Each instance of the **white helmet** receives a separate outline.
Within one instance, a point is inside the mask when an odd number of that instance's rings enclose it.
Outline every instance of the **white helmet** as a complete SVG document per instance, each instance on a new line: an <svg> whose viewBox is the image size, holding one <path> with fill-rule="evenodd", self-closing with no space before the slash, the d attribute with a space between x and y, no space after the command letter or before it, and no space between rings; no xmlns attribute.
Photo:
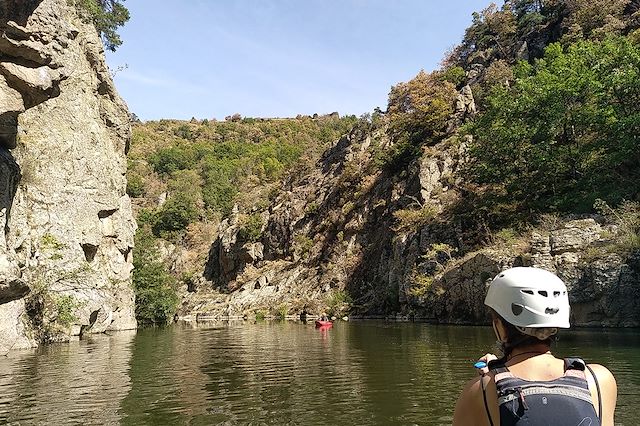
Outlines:
<svg viewBox="0 0 640 426"><path fill-rule="evenodd" d="M539 329L570 328L569 317L570 310L566 285L554 274L546 270L530 267L515 267L499 273L490 284L484 303L495 311L508 322L519 328L523 332L543 339L556 332L545 332Z"/></svg>

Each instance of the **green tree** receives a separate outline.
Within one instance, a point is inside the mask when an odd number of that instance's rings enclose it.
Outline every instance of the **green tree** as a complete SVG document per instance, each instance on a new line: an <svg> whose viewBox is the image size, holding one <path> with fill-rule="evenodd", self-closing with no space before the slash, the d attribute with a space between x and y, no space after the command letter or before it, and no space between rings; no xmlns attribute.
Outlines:
<svg viewBox="0 0 640 426"><path fill-rule="evenodd" d="M430 74L421 71L413 79L405 83L400 83L393 87L389 95L388 112L392 131L396 133L408 132L414 140L421 140L441 136L446 126L446 121L452 113L455 99L457 94L455 87L451 82L438 78L440 75Z"/></svg>
<svg viewBox="0 0 640 426"><path fill-rule="evenodd" d="M454 53L457 58L457 62L463 65L475 63L485 63L492 59L507 59L513 57L513 50L516 40L517 23L509 2L507 2L502 9L498 9L493 3L482 11L473 13L471 26L466 29L462 43Z"/></svg>
<svg viewBox="0 0 640 426"><path fill-rule="evenodd" d="M601 37L618 33L624 28L623 17L623 13L630 0L566 0L566 4L568 16L564 25L574 32L577 32L585 37L589 37L594 36Z"/></svg>
<svg viewBox="0 0 640 426"><path fill-rule="evenodd" d="M187 194L183 193L178 193L173 195L167 200L156 214L153 226L153 231L155 235L161 236L168 232L183 231L192 222L197 219L199 215L195 200Z"/></svg>
<svg viewBox="0 0 640 426"><path fill-rule="evenodd" d="M123 4L123 0L76 0L76 3L86 15L86 17L92 21L102 40L105 47L110 51L114 51L123 43L116 29L122 26L129 20L130 16L128 9Z"/></svg>
<svg viewBox="0 0 640 426"><path fill-rule="evenodd" d="M395 172L400 171L413 159L419 155L422 144L437 141L445 134L447 122L454 110L454 102L457 95L455 85L448 80L448 74L441 72L427 73L420 71L417 76L408 82L398 84L390 90L388 105L388 114L391 134L394 140L394 145L380 154L379 162Z"/></svg>
<svg viewBox="0 0 640 426"><path fill-rule="evenodd" d="M138 228L135 238L135 247L133 251L133 283L136 296L136 318L143 323L154 323L161 324L170 321L175 313L178 303L178 297L175 290L175 280L168 271L166 267L160 259L155 238L148 227Z"/></svg>
<svg viewBox="0 0 640 426"><path fill-rule="evenodd" d="M602 42L582 41L564 50L560 44L552 44L546 50L544 58L533 65L522 63L516 68L516 78L512 87L494 86L487 100L488 110L467 129L476 137L471 149L473 159L470 170L474 181L485 186L486 190L506 204L516 203L520 209L576 211L589 211L596 197L617 204L622 198L636 196L640 188L639 169L640 152L637 135L640 130L640 48L625 38L619 37Z"/></svg>
<svg viewBox="0 0 640 426"><path fill-rule="evenodd" d="M149 160L155 171L161 174L170 174L176 171L181 170L190 169L194 167L196 163L196 154L190 145L185 144L161 149L154 153Z"/></svg>

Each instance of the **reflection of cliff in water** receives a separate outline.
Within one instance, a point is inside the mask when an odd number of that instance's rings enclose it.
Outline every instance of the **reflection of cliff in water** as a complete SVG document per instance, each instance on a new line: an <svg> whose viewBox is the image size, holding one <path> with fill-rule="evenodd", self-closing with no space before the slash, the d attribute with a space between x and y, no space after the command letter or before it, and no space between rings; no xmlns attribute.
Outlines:
<svg viewBox="0 0 640 426"><path fill-rule="evenodd" d="M37 351L13 352L7 357L0 357L0 424L157 424L230 425L265 424L318 426L327 424L346 425L358 424L396 426L412 424L450 425L452 412L459 390L475 373L472 364L478 356L491 350L494 339L491 327L455 327L408 323L352 322L337 324L325 333L309 325L295 323L223 324L145 329L134 335L101 336L67 345L47 346ZM606 364L615 375L619 386L617 419L620 424L637 424L635 404L640 396L640 352L640 335L637 330L615 331L574 330L563 332L553 351L560 356L579 355L588 361Z"/></svg>
<svg viewBox="0 0 640 426"><path fill-rule="evenodd" d="M365 407L360 398L365 393L362 387L361 355L349 350L348 339L332 339L332 330L326 333L316 330L312 326L295 323L266 323L251 327L241 324L195 324L193 330L141 330L136 338L130 372L132 383L131 393L122 401L123 424L137 424L141 421L179 423L188 422L208 424L247 424L253 422L270 422L274 424L294 424L321 400L323 405L342 404L347 400L352 407ZM343 424L349 423L354 413L351 409ZM346 327L342 332L350 333Z"/></svg>
<svg viewBox="0 0 640 426"><path fill-rule="evenodd" d="M419 324L373 322L359 327L353 331L350 337L350 350L363 354L359 367L364 373L361 387L367 390L365 401L370 424L424 424L425 419L431 419L429 424L450 424L453 419L448 417L457 398L457 390L466 376L460 374L468 365L461 364L460 357L465 356L473 357L479 350L469 349L469 353L461 352L461 348L476 348L486 346L488 329L482 327L462 328L431 326Z"/></svg>
<svg viewBox="0 0 640 426"><path fill-rule="evenodd" d="M121 332L111 336L97 335L85 340L73 342L68 345L50 345L37 350L11 352L6 358L0 359L0 424L118 424L120 400L130 389L128 370L131 354L131 345L135 332Z"/></svg>
<svg viewBox="0 0 640 426"><path fill-rule="evenodd" d="M327 331L315 330L312 325L273 322L253 325L218 323L186 325L162 330L141 330L136 338L130 371L132 383L131 392L122 402L123 424L147 422L210 424L381 424L389 425L422 424L425 418L432 418L443 424L451 423L448 414L455 403L456 391L472 372L469 361L460 359L491 349L486 343L491 329L478 327L462 330L449 327L433 327L422 324L364 323L339 323ZM461 354L460 347L474 348L470 354Z"/></svg>

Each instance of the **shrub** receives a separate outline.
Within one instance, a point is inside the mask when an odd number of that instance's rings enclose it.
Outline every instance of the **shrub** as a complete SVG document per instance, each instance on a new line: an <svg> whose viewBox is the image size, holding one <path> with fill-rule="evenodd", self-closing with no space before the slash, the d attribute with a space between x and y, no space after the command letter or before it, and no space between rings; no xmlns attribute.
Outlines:
<svg viewBox="0 0 640 426"><path fill-rule="evenodd" d="M54 301L56 309L56 322L65 327L68 327L79 319L77 317L75 314L76 309L84 305L80 302L72 295L62 295L54 298Z"/></svg>
<svg viewBox="0 0 640 426"><path fill-rule="evenodd" d="M145 193L145 181L143 177L136 173L127 173L127 184L126 191L129 196L135 198L142 197Z"/></svg>
<svg viewBox="0 0 640 426"><path fill-rule="evenodd" d="M254 242L259 241L262 235L263 220L261 214L257 212L243 218L243 222L239 231L239 237L244 241L250 242Z"/></svg>
<svg viewBox="0 0 640 426"><path fill-rule="evenodd" d="M176 136L186 140L190 140L193 139L193 134L189 126L185 124L180 126L175 130L174 129L174 133Z"/></svg>
<svg viewBox="0 0 640 426"><path fill-rule="evenodd" d="M598 198L594 204L594 209L598 212L606 217L617 226L617 231L614 237L614 242L607 247L608 251L614 252L625 255L640 251L640 202L623 201L618 208L611 208L607 203Z"/></svg>
<svg viewBox="0 0 640 426"><path fill-rule="evenodd" d="M400 83L392 88L389 95L388 110L391 131L395 134L401 134L407 131L411 136L411 143L421 143L424 139L438 137L442 135L445 129L447 120L453 112L454 104L457 94L454 84L448 81L439 79L437 74L428 74L423 71L407 83Z"/></svg>
<svg viewBox="0 0 640 426"><path fill-rule="evenodd" d="M452 83L456 87L461 85L464 81L466 77L465 71L462 67L458 66L453 66L437 73L438 80L445 81Z"/></svg>
<svg viewBox="0 0 640 426"><path fill-rule="evenodd" d="M255 320L259 322L264 321L267 315L267 312L264 310L260 309L254 311L255 315Z"/></svg>
<svg viewBox="0 0 640 426"><path fill-rule="evenodd" d="M330 315L341 316L347 313L351 308L353 301L350 295L344 290L335 290L329 294L327 298L327 302L328 312Z"/></svg>
<svg viewBox="0 0 640 426"><path fill-rule="evenodd" d="M518 233L514 229L510 228L504 228L499 231L493 236L494 243L505 245L512 245L518 242Z"/></svg>
<svg viewBox="0 0 640 426"><path fill-rule="evenodd" d="M453 254L457 252L457 248L455 248L445 243L432 243L430 248L427 252L423 257L425 259L434 262L439 270L442 271L450 260L452 260Z"/></svg>
<svg viewBox="0 0 640 426"><path fill-rule="evenodd" d="M342 212L345 216L352 212L355 207L355 203L354 203L350 201L344 204L341 209Z"/></svg>
<svg viewBox="0 0 640 426"><path fill-rule="evenodd" d="M166 201L158 212L155 214L153 226L153 233L158 236L162 235L166 232L182 231L193 221L199 216L194 200L182 193L173 196Z"/></svg>
<svg viewBox="0 0 640 426"><path fill-rule="evenodd" d="M294 237L294 251L302 258L307 258L309 255L314 244L312 239L305 235L299 234Z"/></svg>
<svg viewBox="0 0 640 426"><path fill-rule="evenodd" d="M196 153L192 150L186 147L174 146L175 147L164 148L159 150L153 154L149 160L154 170L158 173L168 175L176 171L181 170L190 169L194 167L196 163Z"/></svg>
<svg viewBox="0 0 640 426"><path fill-rule="evenodd" d="M393 215L396 220L396 225L394 229L399 232L411 232L416 231L427 225L437 216L438 210L433 206L429 205L425 205L418 209L403 209L395 211Z"/></svg>
<svg viewBox="0 0 640 426"><path fill-rule="evenodd" d="M57 238L49 233L45 233L41 238L41 247L44 249L48 249L57 251L61 250L66 247L63 243L59 242Z"/></svg>
<svg viewBox="0 0 640 426"><path fill-rule="evenodd" d="M133 252L133 284L136 296L136 318L143 323L154 323L161 324L170 321L175 313L179 301L175 288L175 280L169 273L165 265L160 260L154 237L149 228L145 226L138 229L135 238L135 246Z"/></svg>
<svg viewBox="0 0 640 426"><path fill-rule="evenodd" d="M275 318L279 320L284 320L288 314L289 312L289 306L286 304L280 304L282 305L278 306L274 314Z"/></svg>
<svg viewBox="0 0 640 426"><path fill-rule="evenodd" d="M409 291L409 295L418 298L424 296L432 287L434 281L434 277L426 274L414 273L414 274L411 280L411 285Z"/></svg>
<svg viewBox="0 0 640 426"><path fill-rule="evenodd" d="M319 208L319 204L316 202L315 201L308 203L305 207L305 213L311 215L316 213Z"/></svg>

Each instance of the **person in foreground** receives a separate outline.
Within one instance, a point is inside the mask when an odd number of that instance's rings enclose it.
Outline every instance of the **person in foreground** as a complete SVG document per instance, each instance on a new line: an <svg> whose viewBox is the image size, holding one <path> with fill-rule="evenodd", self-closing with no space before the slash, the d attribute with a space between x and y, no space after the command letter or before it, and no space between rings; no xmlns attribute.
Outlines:
<svg viewBox="0 0 640 426"><path fill-rule="evenodd" d="M468 382L458 399L454 414L453 425L496 425L613 426L617 392L616 380L608 369L598 364L586 364L579 358L558 359L551 352L551 341L559 328L569 328L569 305L566 285L553 273L538 268L516 267L498 274L490 284L484 303L489 307L494 331L503 352L502 359L488 353L479 360L480 376Z"/></svg>

